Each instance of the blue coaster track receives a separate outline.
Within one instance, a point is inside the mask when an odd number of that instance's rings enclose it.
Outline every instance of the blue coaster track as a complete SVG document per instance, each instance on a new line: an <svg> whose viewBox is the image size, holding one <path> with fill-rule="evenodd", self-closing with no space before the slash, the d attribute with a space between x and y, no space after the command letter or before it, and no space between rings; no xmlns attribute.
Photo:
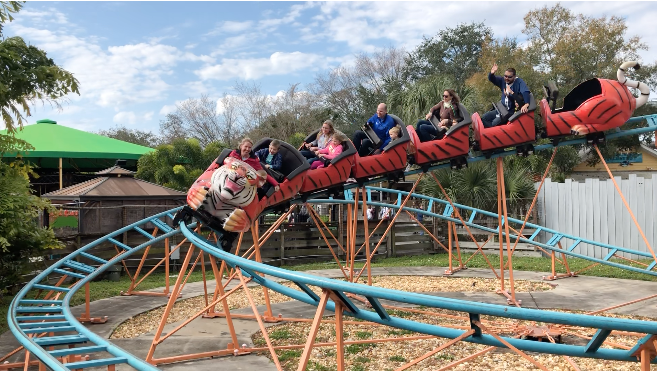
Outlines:
<svg viewBox="0 0 657 371"><path fill-rule="evenodd" d="M483 333L475 324L481 315L594 328L598 330L586 346L538 342L513 338L504 339L521 350L562 355L624 361L637 361L638 350L657 333L657 322L622 319L576 314L551 312L443 298L338 281L290 271L245 259L225 252L190 230L194 225L182 225L175 229L167 222L181 208L175 208L124 227L85 246L63 258L42 272L25 286L13 299L7 317L10 331L29 352L52 370L70 370L119 364L127 364L138 370L157 370L154 366L138 358L94 333L78 321L70 312L70 301L74 293L111 266L153 244L173 236L181 234L205 252L240 270L258 284L311 305L318 305L319 297L307 286L314 286L331 291L346 304L346 315L403 329L452 339L461 336L464 331L451 328L425 324L391 316L381 304L380 299L468 313L474 333L463 341L502 347L506 346L494 337ZM644 270L610 261L615 252L625 252L651 258L648 253L591 241L528 223L527 227L536 229L537 233L528 238L520 236L518 240L572 256L624 269L655 275L655 261ZM447 201L417 194L411 196L429 201L428 210L403 207L405 210L452 221L461 225L461 221L452 217L453 208ZM400 209L402 196L407 196L406 192L374 187L366 187L369 204ZM612 331L626 331L647 334L630 350L600 348ZM632 118L628 122L646 121L649 126L608 134L606 139L657 131L657 115ZM475 214L497 218L497 214L460 205L453 206L470 215L465 225L493 233L498 230L474 223ZM575 252L582 242L609 249L609 254L603 259L598 259ZM124 252L108 261L93 254L95 248L106 242L116 245ZM118 241L119 236L128 231L135 231L145 236L149 241L136 246L129 246ZM350 190L358 185L345 185L345 200L321 199L321 193L307 201L313 203L354 203ZM397 194L397 202L391 205L371 201L371 191ZM347 298L346 293L364 296L374 308L373 312L359 308ZM92 353L94 359L64 364L57 357ZM301 290L294 290L255 273L257 272L294 282ZM63 276L78 281L70 287L54 286L50 282ZM64 297L50 300L31 299L44 292L58 293ZM577 241L563 251L555 246L563 237ZM536 242L535 238L542 231L553 236L547 243ZM585 138L559 142L557 146L585 144ZM431 204L441 203L445 206L443 213L431 213ZM446 167L450 164L440 164L427 169L408 171L406 175ZM159 235L151 235L143 229L149 223L159 229ZM535 147L535 151L553 148L553 143ZM510 151L493 154L492 158L516 154ZM468 162L484 160L484 156L468 158ZM508 218L509 224L523 224L520 220ZM335 303L329 302L326 309L334 311ZM380 182L382 178L375 178L366 183ZM78 257L94 263L80 263ZM519 236L509 235L514 240ZM650 362L657 363L657 357Z"/></svg>

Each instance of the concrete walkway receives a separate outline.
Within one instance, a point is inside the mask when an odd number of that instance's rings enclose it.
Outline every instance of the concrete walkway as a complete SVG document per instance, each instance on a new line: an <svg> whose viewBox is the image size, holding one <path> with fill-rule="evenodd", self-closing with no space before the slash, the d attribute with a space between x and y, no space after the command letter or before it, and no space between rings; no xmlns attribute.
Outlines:
<svg viewBox="0 0 657 371"><path fill-rule="evenodd" d="M520 293L516 295L525 308L548 309L568 309L590 311L605 308L649 296L657 293L657 282L638 281L584 276L580 276L550 282L556 285L554 290L540 292ZM225 320L221 318L209 319L199 318L158 346L155 354L156 358L181 354L225 349L230 339ZM109 321L105 324L90 325L91 330L107 339L119 324L143 312L165 305L168 299L161 297L135 296L128 297L120 296L91 302L91 316L109 316ZM247 355L240 357L228 357L185 362L159 367L168 370L215 370L219 367L236 370L277 370L265 356ZM446 268L430 267L372 268L372 276L391 275L441 276ZM281 313L284 317L313 318L316 307L295 301L271 305L275 315ZM437 292L427 294L487 303L506 305L506 298L494 293L473 293ZM148 333L133 339L121 339L112 341L117 345L142 358L146 356L154 334ZM657 312L657 297L649 300L612 310L613 313L654 317ZM250 336L259 330L256 321L234 320L240 344L252 344ZM8 332L0 336L0 355L4 355L19 346L12 334ZM454 277L473 277L494 278L494 274L489 270L472 268L455 273ZM204 294L202 282L186 284L182 298L188 298ZM548 273L517 271L513 274L516 280L539 280ZM331 278L342 277L339 269L308 271L309 274ZM73 307L73 314L78 315L83 312L83 306ZM230 312L252 314L250 308ZM178 324L166 325L165 333ZM211 293L214 288L213 283L208 289ZM11 362L21 361L15 357Z"/></svg>

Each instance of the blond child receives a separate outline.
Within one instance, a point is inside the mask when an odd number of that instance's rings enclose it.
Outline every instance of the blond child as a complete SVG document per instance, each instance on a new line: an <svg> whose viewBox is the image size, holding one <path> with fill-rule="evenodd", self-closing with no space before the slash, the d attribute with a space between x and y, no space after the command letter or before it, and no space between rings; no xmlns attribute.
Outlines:
<svg viewBox="0 0 657 371"><path fill-rule="evenodd" d="M315 153L319 159L314 161L311 165L311 169L317 169L325 167L325 160L329 161L335 158L342 153L343 149L342 143L349 139L344 134L340 133L334 133L329 144L323 149L315 151Z"/></svg>

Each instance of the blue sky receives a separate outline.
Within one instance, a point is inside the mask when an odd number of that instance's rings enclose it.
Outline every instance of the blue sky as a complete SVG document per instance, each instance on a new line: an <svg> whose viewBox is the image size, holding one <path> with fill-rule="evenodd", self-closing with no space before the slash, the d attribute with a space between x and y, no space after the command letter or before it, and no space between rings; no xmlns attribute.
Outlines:
<svg viewBox="0 0 657 371"><path fill-rule="evenodd" d="M71 95L61 111L39 104L35 106L29 124L43 118L55 119L59 124L93 132L121 125L134 129L158 131L160 121L178 102L206 94L218 100L224 93L230 94L236 82L257 83L265 94L274 95L294 83L309 84L318 73L352 62L354 54L375 51L387 46L403 47L410 51L426 36L432 36L445 27L465 22L484 22L491 27L497 37L516 36L522 41L523 15L528 11L552 2L444 2L440 3L420 2L327 2L47 2L28 2L4 31L5 36L22 36L26 41L43 49L60 65L74 73L81 83L81 96ZM629 35L639 35L651 50L642 53L642 61L651 63L657 60L657 38L651 38L657 13L657 2L565 2L563 6L591 16L614 15L625 17Z"/></svg>

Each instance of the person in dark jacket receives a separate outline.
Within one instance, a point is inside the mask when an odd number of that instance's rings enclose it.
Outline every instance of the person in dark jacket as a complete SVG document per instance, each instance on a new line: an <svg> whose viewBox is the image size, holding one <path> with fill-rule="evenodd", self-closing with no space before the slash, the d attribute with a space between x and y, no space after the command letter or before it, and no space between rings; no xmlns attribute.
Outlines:
<svg viewBox="0 0 657 371"><path fill-rule="evenodd" d="M380 153L381 149L385 147L390 141L389 130L396 125L395 121L391 116L387 114L387 105L384 103L380 103L377 108L377 113L370 118L367 122L381 140L382 144L375 154ZM366 134L361 130L357 130L354 135L353 139L353 143L359 154L362 157L368 156L373 148L372 140L369 140Z"/></svg>
<svg viewBox="0 0 657 371"><path fill-rule="evenodd" d="M516 76L516 70L513 68L508 68L505 72L503 78L495 75L498 67L495 62L488 76L489 81L501 89L502 94L501 99L502 104L506 107L509 112L514 112L516 100L522 99L523 104L520 108L521 113L526 113L528 109L530 100L530 91L526 83L520 78ZM491 110L480 117L485 128L493 127L503 123L503 118L498 115L496 110Z"/></svg>
<svg viewBox="0 0 657 371"><path fill-rule="evenodd" d="M255 154L264 165L266 169L272 169L276 171L280 172L282 168L282 157L279 150L281 143L279 140L273 139L268 148L264 148L255 152Z"/></svg>

